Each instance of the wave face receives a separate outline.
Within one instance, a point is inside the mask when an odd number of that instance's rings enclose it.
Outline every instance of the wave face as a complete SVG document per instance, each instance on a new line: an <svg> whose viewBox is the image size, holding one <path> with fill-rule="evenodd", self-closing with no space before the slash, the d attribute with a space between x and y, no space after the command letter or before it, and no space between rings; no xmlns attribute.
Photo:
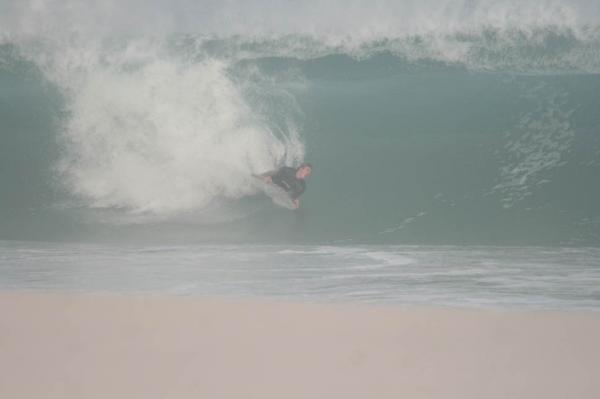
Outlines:
<svg viewBox="0 0 600 399"><path fill-rule="evenodd" d="M569 245L600 245L600 190L596 181L600 168L600 6L596 1L460 1L304 3L295 7L285 2L155 2L96 2L63 1L9 2L0 7L0 65L1 167L0 238L39 239L109 238L218 241ZM278 209L257 190L250 175L307 159L315 165L300 212Z"/></svg>

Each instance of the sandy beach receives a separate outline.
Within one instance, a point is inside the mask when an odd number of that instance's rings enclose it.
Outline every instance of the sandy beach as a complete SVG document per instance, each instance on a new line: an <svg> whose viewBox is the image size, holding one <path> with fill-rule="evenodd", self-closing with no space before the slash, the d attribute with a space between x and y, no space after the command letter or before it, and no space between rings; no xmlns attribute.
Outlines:
<svg viewBox="0 0 600 399"><path fill-rule="evenodd" d="M0 298L0 397L13 399L30 398L409 398L600 398L600 381L597 377L600 369L600 314L571 312L502 311L459 309L306 304L176 297L2 292Z"/></svg>

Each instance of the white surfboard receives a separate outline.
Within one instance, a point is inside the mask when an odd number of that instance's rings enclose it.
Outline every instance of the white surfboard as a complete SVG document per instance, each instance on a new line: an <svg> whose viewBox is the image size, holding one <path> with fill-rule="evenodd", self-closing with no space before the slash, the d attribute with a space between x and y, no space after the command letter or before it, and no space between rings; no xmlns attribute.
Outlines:
<svg viewBox="0 0 600 399"><path fill-rule="evenodd" d="M280 187L274 184L265 182L262 177L253 175L255 178L257 187L266 195L278 206L283 207L289 209L296 209L293 201L290 197L288 193Z"/></svg>

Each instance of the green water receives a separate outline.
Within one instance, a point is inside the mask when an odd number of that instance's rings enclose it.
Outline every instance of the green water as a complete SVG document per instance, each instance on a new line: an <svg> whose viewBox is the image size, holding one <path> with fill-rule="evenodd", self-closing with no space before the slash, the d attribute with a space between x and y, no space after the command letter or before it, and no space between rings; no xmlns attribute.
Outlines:
<svg viewBox="0 0 600 399"><path fill-rule="evenodd" d="M223 130L217 137L231 141L226 151L209 140L200 144L178 136L184 122L194 129L199 122L190 118L199 108L180 106L179 116L162 112L157 105L178 101L176 93L164 91L155 103L136 92L154 84L142 62L119 69L97 66L72 81L77 84L98 79L117 90L112 100L110 91L94 98L101 85L90 91L92 97L77 94L77 86L64 85L70 76L48 78L48 68L15 53L14 47L3 45L0 70L0 219L0 239L113 239L117 237L164 240L327 243L541 245L600 245L600 75L594 73L534 71L527 73L508 70L482 71L451 62L411 61L385 51L362 59L339 54L305 58L267 56L228 62L214 85L192 89L202 95L237 86L245 107L253 112L231 124L221 125L229 116L200 120L201 125ZM229 137L229 130L244 122L257 131L265 129L287 133L290 119L302 145L301 157L315 166L299 211L277 208L267 198L251 191L234 192L239 173L260 172L263 157L240 167L237 154L262 143L245 133ZM126 166L117 169L112 162L120 151L129 157L143 156L146 164L158 169L193 145L218 158L177 164L167 179L190 187L205 182L191 179L193 170L205 168L235 173L209 175L208 181L225 181L227 186L214 186L210 203L185 208L169 198L168 186L135 186L147 178L143 169ZM156 78L177 79L183 67L203 80L207 59L197 55ZM138 220L136 216L156 213L141 210L158 192L170 207L168 214ZM288 143L284 155L272 158L281 164L299 161L290 155L294 146ZM86 138L99 145L91 160L84 147ZM167 120L173 131L149 134ZM222 95L207 105L213 108L230 98ZM64 159L69 159L67 172L59 172ZM121 98L130 92L132 99L123 106ZM215 208L220 217L206 219ZM80 125L87 135L76 136ZM99 194L98 187L113 187ZM239 111L227 108L226 116Z"/></svg>

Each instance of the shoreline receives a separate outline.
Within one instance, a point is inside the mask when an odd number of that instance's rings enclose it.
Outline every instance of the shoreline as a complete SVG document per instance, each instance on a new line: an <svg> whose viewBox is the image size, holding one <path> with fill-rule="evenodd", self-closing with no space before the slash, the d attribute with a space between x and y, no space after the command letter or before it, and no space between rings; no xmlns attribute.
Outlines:
<svg viewBox="0 0 600 399"><path fill-rule="evenodd" d="M0 291L0 396L14 398L111 398L130 397L157 398L366 398L562 398L566 397L593 398L600 396L600 382L596 379L600 364L600 314L586 311L490 309L471 308L299 303L270 300L209 298L149 295Z"/></svg>

